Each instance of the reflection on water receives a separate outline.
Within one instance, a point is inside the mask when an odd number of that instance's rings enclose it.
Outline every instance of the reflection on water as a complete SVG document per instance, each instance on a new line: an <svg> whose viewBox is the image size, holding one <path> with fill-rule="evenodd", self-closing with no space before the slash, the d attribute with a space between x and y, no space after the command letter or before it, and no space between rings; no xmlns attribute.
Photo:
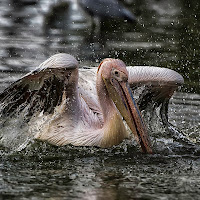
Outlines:
<svg viewBox="0 0 200 200"><path fill-rule="evenodd" d="M177 93L170 102L169 113L170 121L192 141L199 145L200 120L199 71L199 9L199 1L177 0L151 0L143 1L139 0L126 1L131 3L129 7L137 16L139 24L133 25L122 21L105 23L101 34L97 26L96 35L91 35L91 19L78 6L74 1L64 1L64 8L60 6L59 1L37 0L0 1L0 91L26 72L32 70L48 57L56 52L65 52L73 55L80 60L82 66L86 65L95 66L105 57L119 57L129 65L152 65L173 68L184 76L186 83L181 93ZM1 154L0 175L0 197L4 199L74 199L80 198L85 199L200 199L199 187L200 183L199 174L200 151L185 148L170 155L170 147L167 155L162 151L154 155L143 155L126 143L110 149L103 150L96 148L77 148L70 146L66 148L58 148L41 143L33 145L31 150L27 149L23 152L12 155Z"/></svg>

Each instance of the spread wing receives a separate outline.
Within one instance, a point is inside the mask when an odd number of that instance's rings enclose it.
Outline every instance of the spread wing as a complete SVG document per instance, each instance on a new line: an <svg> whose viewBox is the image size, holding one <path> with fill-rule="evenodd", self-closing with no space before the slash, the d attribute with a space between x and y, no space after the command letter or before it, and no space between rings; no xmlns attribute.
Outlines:
<svg viewBox="0 0 200 200"><path fill-rule="evenodd" d="M168 106L169 100L177 88L184 83L184 80L182 76L178 73L170 69L157 67L141 66L136 66L134 67L127 67L127 69L129 73L129 82L140 109L140 111L145 110L149 107L154 108L156 108L160 106L160 116L162 120L162 121L166 126L168 123Z"/></svg>
<svg viewBox="0 0 200 200"><path fill-rule="evenodd" d="M64 83L65 79L61 75L61 73L58 73L58 68L55 73L55 69L47 69L40 71L34 71L12 84L5 90L0 94L0 117L11 117L19 115L22 111L27 118L28 119L33 113L40 112L45 112L52 113L55 107L61 103L63 91L64 91Z"/></svg>
<svg viewBox="0 0 200 200"><path fill-rule="evenodd" d="M44 112L52 113L56 106L60 104L61 102L65 86L69 84L69 83L73 78L72 72L75 72L78 67L78 63L76 59L72 56L67 54L61 53L62 54L57 54L51 57L45 61L34 71L30 73L23 77L19 80L14 83L0 94L0 116L3 117L11 116L9 117L15 116L24 111L25 116L30 116L34 113L43 111Z"/></svg>
<svg viewBox="0 0 200 200"><path fill-rule="evenodd" d="M65 88L68 88L68 91L72 89L75 84L77 68L78 68L78 63L75 58L67 54L56 54L45 61L34 71L28 74L12 84L0 94L0 147L3 147L14 150L22 150L27 144L32 139L43 130L45 129L52 120L61 115L64 109L67 94Z"/></svg>
<svg viewBox="0 0 200 200"><path fill-rule="evenodd" d="M53 114L56 107L61 104L65 85L66 85L66 81L63 75L63 69L44 69L42 70L37 70L25 76L12 84L0 94L0 146L6 149L17 151L23 149L34 137L35 134L41 130L38 129L46 124L52 114ZM29 122L31 123L32 130L30 130Z"/></svg>

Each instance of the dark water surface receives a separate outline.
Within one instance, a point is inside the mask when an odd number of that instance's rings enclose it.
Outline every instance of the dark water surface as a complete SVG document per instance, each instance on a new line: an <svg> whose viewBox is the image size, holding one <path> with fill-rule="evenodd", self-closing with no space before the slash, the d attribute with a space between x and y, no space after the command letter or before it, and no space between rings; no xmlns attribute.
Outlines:
<svg viewBox="0 0 200 200"><path fill-rule="evenodd" d="M101 33L98 26L95 31L95 36L91 34L91 21L89 16L85 16L83 11L75 4L63 3L61 7L58 1L43 0L37 1L19 0L2 0L0 6L0 91L27 72L33 69L50 56L58 52L70 53L80 60L80 66L96 66L104 57L113 57L122 59L128 65L148 65L168 67L181 73L185 80L185 85L172 98L169 109L169 121L195 144L190 146L179 145L169 139L163 143L164 148L152 155L144 155L127 141L120 145L109 149L66 147L59 148L43 143L37 143L19 153L6 154L2 149L0 161L0 199L110 199L200 199L200 153L199 149L200 139L200 87L199 83L200 69L199 65L200 57L200 25L199 21L200 9L199 1L175 0L136 0L128 6L137 16L138 24L134 25L123 22L105 22ZM155 128L158 136L161 131L155 124Z"/></svg>

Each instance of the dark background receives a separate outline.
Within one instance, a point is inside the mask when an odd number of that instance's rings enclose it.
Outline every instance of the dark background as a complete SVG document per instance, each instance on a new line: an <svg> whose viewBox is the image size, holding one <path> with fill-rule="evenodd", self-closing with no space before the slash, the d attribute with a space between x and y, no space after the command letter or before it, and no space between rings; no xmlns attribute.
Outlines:
<svg viewBox="0 0 200 200"><path fill-rule="evenodd" d="M64 52L72 54L81 61L81 65L97 66L100 61L106 57L113 57L122 59L128 65L150 65L166 67L173 69L182 74L185 80L185 84L181 91L196 93L200 92L199 82L200 70L199 66L200 56L199 50L200 24L199 22L200 8L198 0L191 1L187 0L170 0L166 1L162 0L132 0L122 1L127 8L134 13L137 18L137 24L130 24L121 20L112 20L106 19L101 28L97 26L94 34L92 34L91 21L91 17L76 5L75 1L21 0L5 0L0 2L0 68L1 72L12 72L10 73L29 71L37 66L48 57L58 52Z"/></svg>

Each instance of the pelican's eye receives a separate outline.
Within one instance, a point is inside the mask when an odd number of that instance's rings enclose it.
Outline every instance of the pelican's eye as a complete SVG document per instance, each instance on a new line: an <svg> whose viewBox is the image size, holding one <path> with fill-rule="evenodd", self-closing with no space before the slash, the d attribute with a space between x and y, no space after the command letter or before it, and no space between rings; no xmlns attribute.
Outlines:
<svg viewBox="0 0 200 200"><path fill-rule="evenodd" d="M118 81L127 81L128 79L128 77L125 73L114 68L112 70L112 78L116 79Z"/></svg>
<svg viewBox="0 0 200 200"><path fill-rule="evenodd" d="M119 72L117 71L115 71L114 74L118 77L119 76Z"/></svg>
<svg viewBox="0 0 200 200"><path fill-rule="evenodd" d="M120 77L120 71L116 70L117 69L112 69L112 76L115 77Z"/></svg>
<svg viewBox="0 0 200 200"><path fill-rule="evenodd" d="M121 78L122 73L118 70L114 68L112 70L112 77L117 80L120 81L122 81L122 76Z"/></svg>

